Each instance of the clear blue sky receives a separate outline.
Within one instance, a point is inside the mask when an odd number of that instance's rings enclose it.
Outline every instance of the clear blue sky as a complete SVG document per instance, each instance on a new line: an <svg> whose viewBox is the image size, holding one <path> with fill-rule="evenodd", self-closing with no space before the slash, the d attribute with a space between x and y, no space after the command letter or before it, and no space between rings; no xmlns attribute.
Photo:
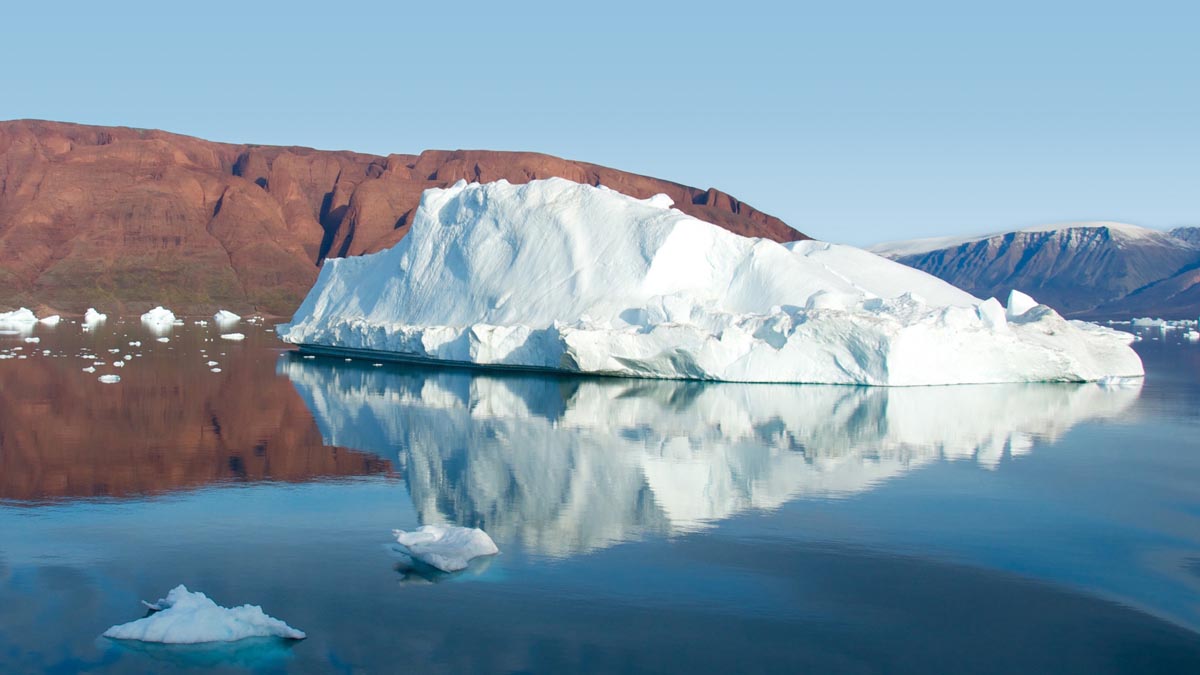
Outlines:
<svg viewBox="0 0 1200 675"><path fill-rule="evenodd" d="M977 232L1064 220L1116 219L1159 228L1200 223L1200 11L1196 3L1020 2L869 2L680 4L540 2L445 3L167 2L20 3L5 8L0 46L0 119L29 118L159 128L222 141L305 145L379 153L414 152L427 148L482 148L547 152L701 186L717 186L819 238L861 244L890 239Z"/></svg>

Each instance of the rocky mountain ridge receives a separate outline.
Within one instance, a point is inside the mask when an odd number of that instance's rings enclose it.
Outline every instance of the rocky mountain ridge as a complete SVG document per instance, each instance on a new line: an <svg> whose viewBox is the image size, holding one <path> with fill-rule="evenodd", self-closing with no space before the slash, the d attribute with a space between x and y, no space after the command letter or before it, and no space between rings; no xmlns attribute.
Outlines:
<svg viewBox="0 0 1200 675"><path fill-rule="evenodd" d="M978 296L1003 298L1015 287L1067 315L1082 318L1124 318L1147 315L1168 318L1195 318L1200 311L1200 228L1180 228L1166 232L1113 222L1086 222L1044 226L974 237L926 239L885 243L870 248L876 253L933 274Z"/></svg>
<svg viewBox="0 0 1200 675"><path fill-rule="evenodd" d="M0 307L26 306L80 313L91 304L115 312L138 312L161 303L180 311L210 312L218 307L288 316L311 287L324 258L371 253L392 245L406 235L422 191L463 180L486 182L504 179L516 183L555 176L583 183L601 184L640 198L665 192L681 210L740 234L784 241L808 238L780 221L714 188L705 190L595 165L534 153L467 150L428 150L416 155L396 154L384 156L306 148L218 143L160 131L27 120L0 122Z"/></svg>

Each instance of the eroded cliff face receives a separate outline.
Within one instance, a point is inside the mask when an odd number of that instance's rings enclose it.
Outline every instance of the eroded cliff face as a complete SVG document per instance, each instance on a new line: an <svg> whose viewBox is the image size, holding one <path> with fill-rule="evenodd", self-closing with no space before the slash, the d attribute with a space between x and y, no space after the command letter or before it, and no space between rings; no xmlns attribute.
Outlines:
<svg viewBox="0 0 1200 675"><path fill-rule="evenodd" d="M590 164L534 153L429 150L417 155L380 156L305 148L223 144L159 131L22 120L0 123L0 306L25 305L79 313L92 304L127 313L162 303L182 311L210 311L219 307L287 316L302 300L326 257L358 255L389 247L405 236L422 191L463 180L487 182L503 179L516 183L555 176L609 187L640 198L666 192L684 212L745 235L785 241L808 238L780 221L712 188L704 190Z"/></svg>

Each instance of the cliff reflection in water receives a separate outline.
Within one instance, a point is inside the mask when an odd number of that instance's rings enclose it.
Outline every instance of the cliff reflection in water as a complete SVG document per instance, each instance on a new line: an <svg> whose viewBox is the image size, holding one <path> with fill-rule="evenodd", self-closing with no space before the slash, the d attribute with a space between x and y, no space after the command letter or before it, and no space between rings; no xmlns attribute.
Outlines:
<svg viewBox="0 0 1200 675"><path fill-rule="evenodd" d="M990 470L1008 457L1028 453L1039 439L1053 439L1083 420L1120 416L1138 398L1140 386L1112 389L1093 384L1038 384L905 388L715 384L688 382L486 375L465 371L401 367L373 368L348 363L281 358L278 372L287 375L308 404L327 444L368 450L397 461L423 523L446 522L483 527L499 539L520 539L531 549L556 556L584 551L652 533L692 531L747 509L771 509L796 498L836 498L866 491L886 480L939 459L973 461Z"/></svg>
<svg viewBox="0 0 1200 675"><path fill-rule="evenodd" d="M257 348L230 348L222 373L211 373L198 349L208 333L176 333L170 345L146 342L144 358L128 362L119 385L106 385L79 369L90 362L73 356L80 349L109 357L104 348L123 346L129 338L113 334L79 335L77 328L50 333L39 347L66 348L66 356L34 355L24 360L6 360L0 370L0 499L17 502L100 497L135 497L220 483L270 480L291 482L389 472L392 466L376 455L327 447L304 405L286 379L275 377L276 353Z"/></svg>

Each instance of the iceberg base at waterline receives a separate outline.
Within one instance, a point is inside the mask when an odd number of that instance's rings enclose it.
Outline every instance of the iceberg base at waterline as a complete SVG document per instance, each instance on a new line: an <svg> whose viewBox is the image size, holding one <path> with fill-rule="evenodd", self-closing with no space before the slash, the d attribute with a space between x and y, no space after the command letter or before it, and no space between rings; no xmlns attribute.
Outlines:
<svg viewBox="0 0 1200 675"><path fill-rule="evenodd" d="M260 606L247 605L231 608L221 607L202 593L189 591L183 584L170 591L166 597L154 603L142 603L154 613L135 621L110 627L102 635L107 638L169 644L196 644L218 642L229 642L251 638L280 638L294 640L305 639L306 633L291 627L281 620L266 615Z"/></svg>
<svg viewBox="0 0 1200 675"><path fill-rule="evenodd" d="M1110 376L1137 377L1145 372L1127 333L1067 319L1023 294L1012 294L1007 309L994 299L982 301L930 275L853 247L813 241L784 244L742 237L674 210L665 195L640 201L608 189L551 178L526 184L459 184L425 191L408 236L391 249L356 258L327 260L315 285L291 321L276 328L281 339L308 349L330 348L457 364L652 378L899 386L1037 381L1091 381Z"/></svg>

